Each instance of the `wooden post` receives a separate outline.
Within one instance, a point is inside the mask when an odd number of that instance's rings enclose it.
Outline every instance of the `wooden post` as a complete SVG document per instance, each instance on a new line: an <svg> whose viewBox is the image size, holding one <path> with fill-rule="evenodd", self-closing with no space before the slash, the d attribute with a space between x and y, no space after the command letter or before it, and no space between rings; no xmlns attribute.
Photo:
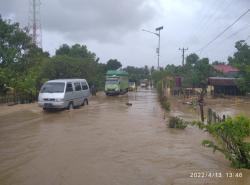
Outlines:
<svg viewBox="0 0 250 185"><path fill-rule="evenodd" d="M224 114L223 117L222 121L224 122L226 120L226 116Z"/></svg>
<svg viewBox="0 0 250 185"><path fill-rule="evenodd" d="M211 124L212 122L212 109L210 108L208 108L208 124Z"/></svg>
<svg viewBox="0 0 250 185"><path fill-rule="evenodd" d="M204 122L204 107L203 109L204 103L204 98L206 91L205 87L204 89L203 87L202 90L200 94L198 102L199 104L201 116L201 121Z"/></svg>
<svg viewBox="0 0 250 185"><path fill-rule="evenodd" d="M161 98L165 97L164 96L164 90L163 83L163 79L162 82L162 90L161 94L162 92L162 97Z"/></svg>
<svg viewBox="0 0 250 185"><path fill-rule="evenodd" d="M212 112L213 118L213 122L216 122L216 113L214 112Z"/></svg>

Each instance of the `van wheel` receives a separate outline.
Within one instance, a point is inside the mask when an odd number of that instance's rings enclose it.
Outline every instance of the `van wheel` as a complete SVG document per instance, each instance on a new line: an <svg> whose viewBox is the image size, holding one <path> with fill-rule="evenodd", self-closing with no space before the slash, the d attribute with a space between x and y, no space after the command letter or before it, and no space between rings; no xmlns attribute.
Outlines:
<svg viewBox="0 0 250 185"><path fill-rule="evenodd" d="M85 100L84 99L81 105L82 106L86 105L85 104Z"/></svg>
<svg viewBox="0 0 250 185"><path fill-rule="evenodd" d="M68 106L68 110L73 110L74 109L74 105L73 102L70 102Z"/></svg>
<svg viewBox="0 0 250 185"><path fill-rule="evenodd" d="M86 99L84 100L82 105L85 106L83 105L88 105L88 100Z"/></svg>

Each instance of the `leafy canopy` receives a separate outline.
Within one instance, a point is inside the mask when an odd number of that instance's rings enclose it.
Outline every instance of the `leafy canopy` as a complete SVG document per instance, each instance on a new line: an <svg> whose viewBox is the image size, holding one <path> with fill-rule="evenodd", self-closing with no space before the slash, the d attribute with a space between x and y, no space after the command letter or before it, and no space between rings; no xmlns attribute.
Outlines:
<svg viewBox="0 0 250 185"><path fill-rule="evenodd" d="M241 41L236 42L235 47L237 50L234 54L233 57L230 57L228 58L229 64L234 66L240 69L240 74L241 78L238 81L238 85L240 89L244 92L250 92L250 47L245 41L241 40Z"/></svg>

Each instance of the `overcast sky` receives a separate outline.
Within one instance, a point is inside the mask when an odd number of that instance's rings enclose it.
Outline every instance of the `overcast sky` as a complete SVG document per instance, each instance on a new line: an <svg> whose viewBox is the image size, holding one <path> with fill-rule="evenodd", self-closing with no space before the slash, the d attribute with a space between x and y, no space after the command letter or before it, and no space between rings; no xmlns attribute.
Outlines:
<svg viewBox="0 0 250 185"><path fill-rule="evenodd" d="M42 43L43 49L53 55L56 49L64 43L70 44L79 43L85 45L100 58L100 62L104 63L111 58L115 58L122 62L124 67L128 65L139 66L157 66L157 60L156 49L158 40L156 35L141 31L144 29L154 31L157 26L165 26L161 33L161 47L160 66L165 66L169 64L181 65L181 53L178 49L184 47L190 49L185 53L188 54L199 50L228 26L234 22L238 17L250 8L250 0L146 0L45 0L41 0L41 9ZM234 53L234 44L237 40L249 38L247 41L250 41L250 12L222 36L208 47L204 49L202 53L198 52L200 57L207 57L212 61L217 60L222 61L226 61L228 56ZM11 19L20 23L22 27L27 26L29 21L29 0L0 0L0 13L4 19Z"/></svg>

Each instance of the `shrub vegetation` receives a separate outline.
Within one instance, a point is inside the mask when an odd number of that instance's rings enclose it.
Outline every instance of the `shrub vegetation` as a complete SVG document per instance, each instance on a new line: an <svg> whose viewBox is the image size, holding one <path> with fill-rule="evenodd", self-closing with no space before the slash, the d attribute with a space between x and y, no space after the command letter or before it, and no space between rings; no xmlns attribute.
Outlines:
<svg viewBox="0 0 250 185"><path fill-rule="evenodd" d="M174 128L185 129L187 126L187 122L186 122L182 119L178 117L170 117L168 127L170 128Z"/></svg>
<svg viewBox="0 0 250 185"><path fill-rule="evenodd" d="M198 128L204 129L213 135L216 139L218 144L214 143L213 141L205 140L202 142L203 146L207 147L212 148L214 152L218 151L222 152L225 156L225 157L231 161L231 166L238 168L245 168L250 169L250 143L246 141L246 138L250 136L250 119L243 116L238 116L234 118L227 118L224 122L216 123L208 125L204 125L203 123L198 122L194 123L200 127Z"/></svg>

